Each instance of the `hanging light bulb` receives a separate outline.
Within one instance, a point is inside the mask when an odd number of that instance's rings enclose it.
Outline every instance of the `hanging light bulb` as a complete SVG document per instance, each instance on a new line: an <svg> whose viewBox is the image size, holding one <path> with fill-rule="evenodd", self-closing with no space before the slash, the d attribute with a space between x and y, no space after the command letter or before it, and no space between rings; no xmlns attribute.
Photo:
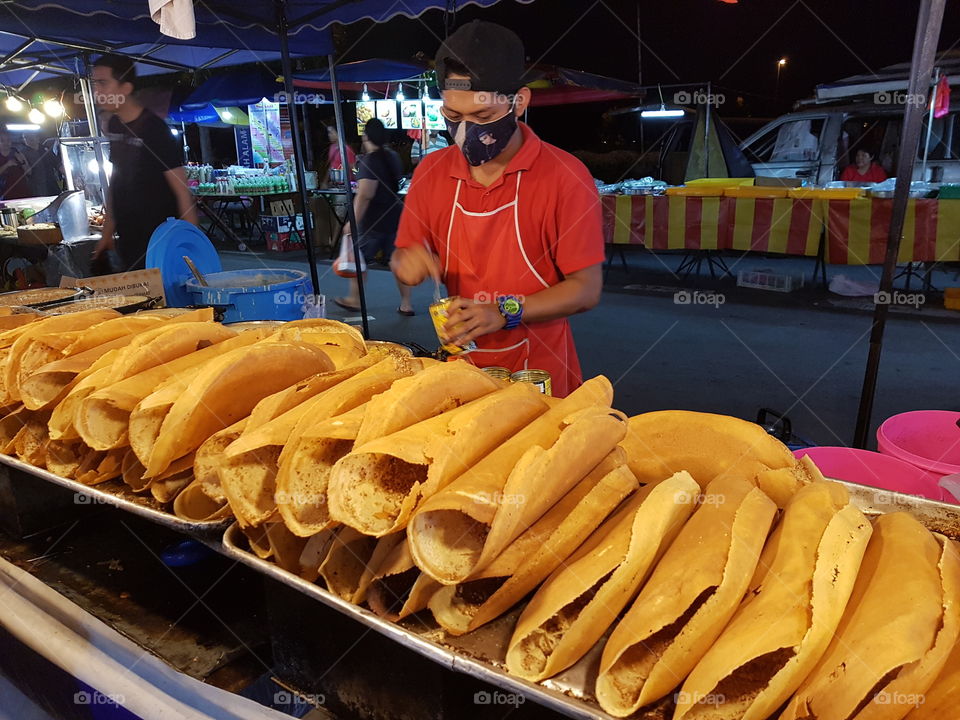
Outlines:
<svg viewBox="0 0 960 720"><path fill-rule="evenodd" d="M402 101L406 98L405 97L403 93L402 86L401 84L398 88L395 99L398 101Z"/></svg>
<svg viewBox="0 0 960 720"><path fill-rule="evenodd" d="M367 102L371 99L370 98L368 91L367 85L365 82L363 85L363 89L361 99L362 101Z"/></svg>
<svg viewBox="0 0 960 720"><path fill-rule="evenodd" d="M57 119L63 116L64 112L64 107L57 99L48 99L43 104L43 110L50 118Z"/></svg>
<svg viewBox="0 0 960 720"><path fill-rule="evenodd" d="M8 111L15 113L20 112L23 108L23 103L17 98L11 95L6 98L5 105Z"/></svg>
<svg viewBox="0 0 960 720"><path fill-rule="evenodd" d="M30 122L36 124L42 124L46 119L43 113L39 110L35 108L31 108L27 116Z"/></svg>

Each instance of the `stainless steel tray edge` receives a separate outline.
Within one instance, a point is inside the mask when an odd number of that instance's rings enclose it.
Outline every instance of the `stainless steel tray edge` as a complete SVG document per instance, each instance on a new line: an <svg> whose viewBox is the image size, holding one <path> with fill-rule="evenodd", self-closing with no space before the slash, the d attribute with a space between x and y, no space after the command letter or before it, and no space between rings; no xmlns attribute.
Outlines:
<svg viewBox="0 0 960 720"><path fill-rule="evenodd" d="M347 615L365 626L438 663L496 686L506 691L519 694L568 717L595 720L614 720L612 716L588 705L582 700L570 697L561 690L556 690L517 678L477 660L459 654L439 644L380 617L370 611L346 601L310 582L252 554L239 545L237 541L244 536L235 522L223 534L223 548L226 555ZM559 688L560 684L555 678L548 682Z"/></svg>
<svg viewBox="0 0 960 720"><path fill-rule="evenodd" d="M233 520L232 518L222 520L202 522L193 522L181 519L171 513L121 497L98 486L89 486L36 467L8 455L0 454L0 463L38 478L71 490L86 498L91 498L98 502L116 507L140 516L177 531L192 535L197 534L211 534L223 532ZM145 496L138 496L145 500Z"/></svg>

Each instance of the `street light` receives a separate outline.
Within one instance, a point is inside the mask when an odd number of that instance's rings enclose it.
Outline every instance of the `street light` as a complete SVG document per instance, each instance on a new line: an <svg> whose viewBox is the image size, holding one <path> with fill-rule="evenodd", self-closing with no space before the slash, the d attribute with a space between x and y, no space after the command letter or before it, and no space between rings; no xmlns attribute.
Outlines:
<svg viewBox="0 0 960 720"><path fill-rule="evenodd" d="M787 63L787 59L785 57L781 57L776 64L777 75L776 75L775 98L775 102L779 102L779 89L781 72Z"/></svg>

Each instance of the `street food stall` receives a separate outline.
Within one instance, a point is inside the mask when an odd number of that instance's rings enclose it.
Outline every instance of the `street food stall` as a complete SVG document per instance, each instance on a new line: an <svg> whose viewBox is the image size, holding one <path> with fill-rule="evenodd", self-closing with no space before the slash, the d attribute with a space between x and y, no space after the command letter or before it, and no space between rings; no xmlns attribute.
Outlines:
<svg viewBox="0 0 960 720"><path fill-rule="evenodd" d="M402 344L371 341L354 327L326 319L222 324L211 306L122 314L109 307L53 315L49 296L0 296L0 371L0 604L0 669L59 715L86 716L103 705L139 717L278 717L273 708L375 718L542 716L544 710L574 718L660 718L856 716L946 718L956 711L960 644L960 509L943 477L956 472L956 412L889 433L889 453L901 453L905 469L886 476L841 471L787 447L757 424L722 415L668 410L627 417L617 410L613 382L598 374L565 398L548 398L547 383L509 382L463 361L441 362ZM749 242L721 226L773 211L748 192L715 198L680 194L644 199L685 227L686 214L716 217L716 234L683 237L683 246ZM46 0L22 4L55 16ZM288 40L280 1L281 40Z"/></svg>

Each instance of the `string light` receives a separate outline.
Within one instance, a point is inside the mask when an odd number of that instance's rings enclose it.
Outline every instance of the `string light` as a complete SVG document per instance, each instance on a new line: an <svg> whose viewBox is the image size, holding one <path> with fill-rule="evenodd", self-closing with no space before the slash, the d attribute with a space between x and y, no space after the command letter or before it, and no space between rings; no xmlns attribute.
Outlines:
<svg viewBox="0 0 960 720"><path fill-rule="evenodd" d="M405 98L402 88L402 85L399 85L398 88L395 99L398 101L403 101Z"/></svg>
<svg viewBox="0 0 960 720"><path fill-rule="evenodd" d="M40 124L44 122L46 118L43 113L39 110L35 108L31 108L27 116L30 122L36 124Z"/></svg>
<svg viewBox="0 0 960 720"><path fill-rule="evenodd" d="M20 112L23 108L23 103L17 98L11 95L6 98L5 105L8 111L15 113Z"/></svg>
<svg viewBox="0 0 960 720"><path fill-rule="evenodd" d="M366 102L370 101L370 97L368 91L367 85L365 82L363 85L363 90L362 95L361 97L362 101Z"/></svg>
<svg viewBox="0 0 960 720"><path fill-rule="evenodd" d="M50 118L57 119L63 116L64 112L64 107L57 99L48 99L43 104L43 110Z"/></svg>

